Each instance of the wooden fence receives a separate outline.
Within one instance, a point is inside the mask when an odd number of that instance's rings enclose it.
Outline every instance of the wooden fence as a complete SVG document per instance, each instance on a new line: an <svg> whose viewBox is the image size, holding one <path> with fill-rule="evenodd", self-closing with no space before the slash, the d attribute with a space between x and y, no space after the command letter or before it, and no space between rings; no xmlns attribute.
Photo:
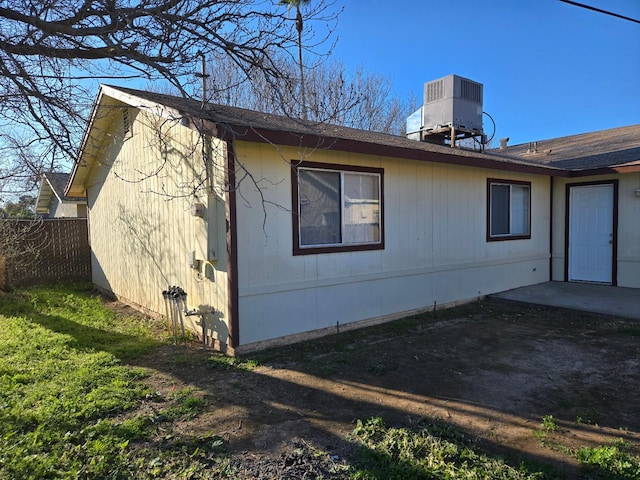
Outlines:
<svg viewBox="0 0 640 480"><path fill-rule="evenodd" d="M58 281L77 280L91 280L91 260L87 218L57 218L40 220L14 220L8 219L2 220L6 226L15 230L21 229L27 233L18 236L20 244L17 250L31 253L10 259L2 257L4 253L0 251L0 288L32 284L47 283Z"/></svg>

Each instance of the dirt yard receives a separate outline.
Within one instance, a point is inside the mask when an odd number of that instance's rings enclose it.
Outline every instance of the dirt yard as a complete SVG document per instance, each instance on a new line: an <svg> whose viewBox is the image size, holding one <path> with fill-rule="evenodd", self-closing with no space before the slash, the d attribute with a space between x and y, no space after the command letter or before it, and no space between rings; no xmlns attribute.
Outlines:
<svg viewBox="0 0 640 480"><path fill-rule="evenodd" d="M265 478L272 467L301 443L330 453L334 459L348 459L354 447L348 438L356 420L379 416L390 426L404 426L420 418L447 421L478 441L485 450L501 455L517 466L521 459L553 465L572 479L579 476L575 460L557 445L568 447L605 445L621 437L640 449L640 322L567 310L488 300L358 331L339 334L319 340L263 352L241 359L243 363L226 362L214 353L201 351L198 345L164 347L136 363L153 369L147 383L162 394L188 386L196 387L207 400L207 411L190 421L180 424L181 433L190 436L218 434L225 440L226 450L248 478ZM540 436L542 418L550 415L558 429Z"/></svg>

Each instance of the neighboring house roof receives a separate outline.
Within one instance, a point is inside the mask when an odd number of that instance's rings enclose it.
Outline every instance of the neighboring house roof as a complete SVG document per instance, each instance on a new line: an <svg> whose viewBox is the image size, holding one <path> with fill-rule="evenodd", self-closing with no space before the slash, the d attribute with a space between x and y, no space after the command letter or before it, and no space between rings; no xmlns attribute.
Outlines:
<svg viewBox="0 0 640 480"><path fill-rule="evenodd" d="M618 167L622 159L637 157L624 163L640 172L637 152L638 142L638 126L632 128L622 136L616 133L620 129L538 142L538 153L551 148L552 153L543 159L541 154L526 154L527 144L482 152L422 142L403 137L323 123L306 121L234 107L212 104L203 105L200 101L171 95L112 86L102 85L94 105L89 127L86 132L67 192L77 195L84 195L83 180L94 162L98 160L100 151L92 140L101 134L92 131L93 125L104 126L109 122L108 110L123 104L153 112L162 117L174 119L187 126L197 127L209 135L230 140L258 142L317 149L329 149L348 152L387 156L399 158L556 176L576 176L580 170L600 169ZM591 149L598 147L596 159ZM571 145L572 138L580 143ZM608 147L603 146L607 142L612 142Z"/></svg>
<svg viewBox="0 0 640 480"><path fill-rule="evenodd" d="M48 214L53 200L55 197L60 202L81 204L79 203L86 203L85 197L69 197L64 194L70 175L66 173L48 172L42 174L41 179L41 183L36 204L36 214Z"/></svg>
<svg viewBox="0 0 640 480"><path fill-rule="evenodd" d="M595 173L601 169L615 169L619 171L640 167L640 124L630 126L527 143L507 147L501 150L491 150L494 154L530 161L544 165L550 165L564 170Z"/></svg>

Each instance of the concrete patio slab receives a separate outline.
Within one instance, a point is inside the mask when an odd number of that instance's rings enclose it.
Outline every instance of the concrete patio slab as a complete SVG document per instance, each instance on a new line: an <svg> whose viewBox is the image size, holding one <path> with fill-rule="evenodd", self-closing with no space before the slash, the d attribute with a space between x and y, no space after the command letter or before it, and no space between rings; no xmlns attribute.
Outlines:
<svg viewBox="0 0 640 480"><path fill-rule="evenodd" d="M495 298L574 309L629 318L640 319L640 289L580 283L558 282L548 282L511 290L492 295Z"/></svg>

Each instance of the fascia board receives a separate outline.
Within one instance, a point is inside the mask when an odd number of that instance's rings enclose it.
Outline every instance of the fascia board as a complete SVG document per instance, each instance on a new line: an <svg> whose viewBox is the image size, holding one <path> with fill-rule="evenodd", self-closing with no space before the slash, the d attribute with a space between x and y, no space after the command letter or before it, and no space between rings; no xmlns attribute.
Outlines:
<svg viewBox="0 0 640 480"><path fill-rule="evenodd" d="M174 108L133 95L121 91L116 88L102 84L101 89L101 93L121 102L133 107L146 110L157 116L170 120L181 121L185 118L185 114Z"/></svg>

